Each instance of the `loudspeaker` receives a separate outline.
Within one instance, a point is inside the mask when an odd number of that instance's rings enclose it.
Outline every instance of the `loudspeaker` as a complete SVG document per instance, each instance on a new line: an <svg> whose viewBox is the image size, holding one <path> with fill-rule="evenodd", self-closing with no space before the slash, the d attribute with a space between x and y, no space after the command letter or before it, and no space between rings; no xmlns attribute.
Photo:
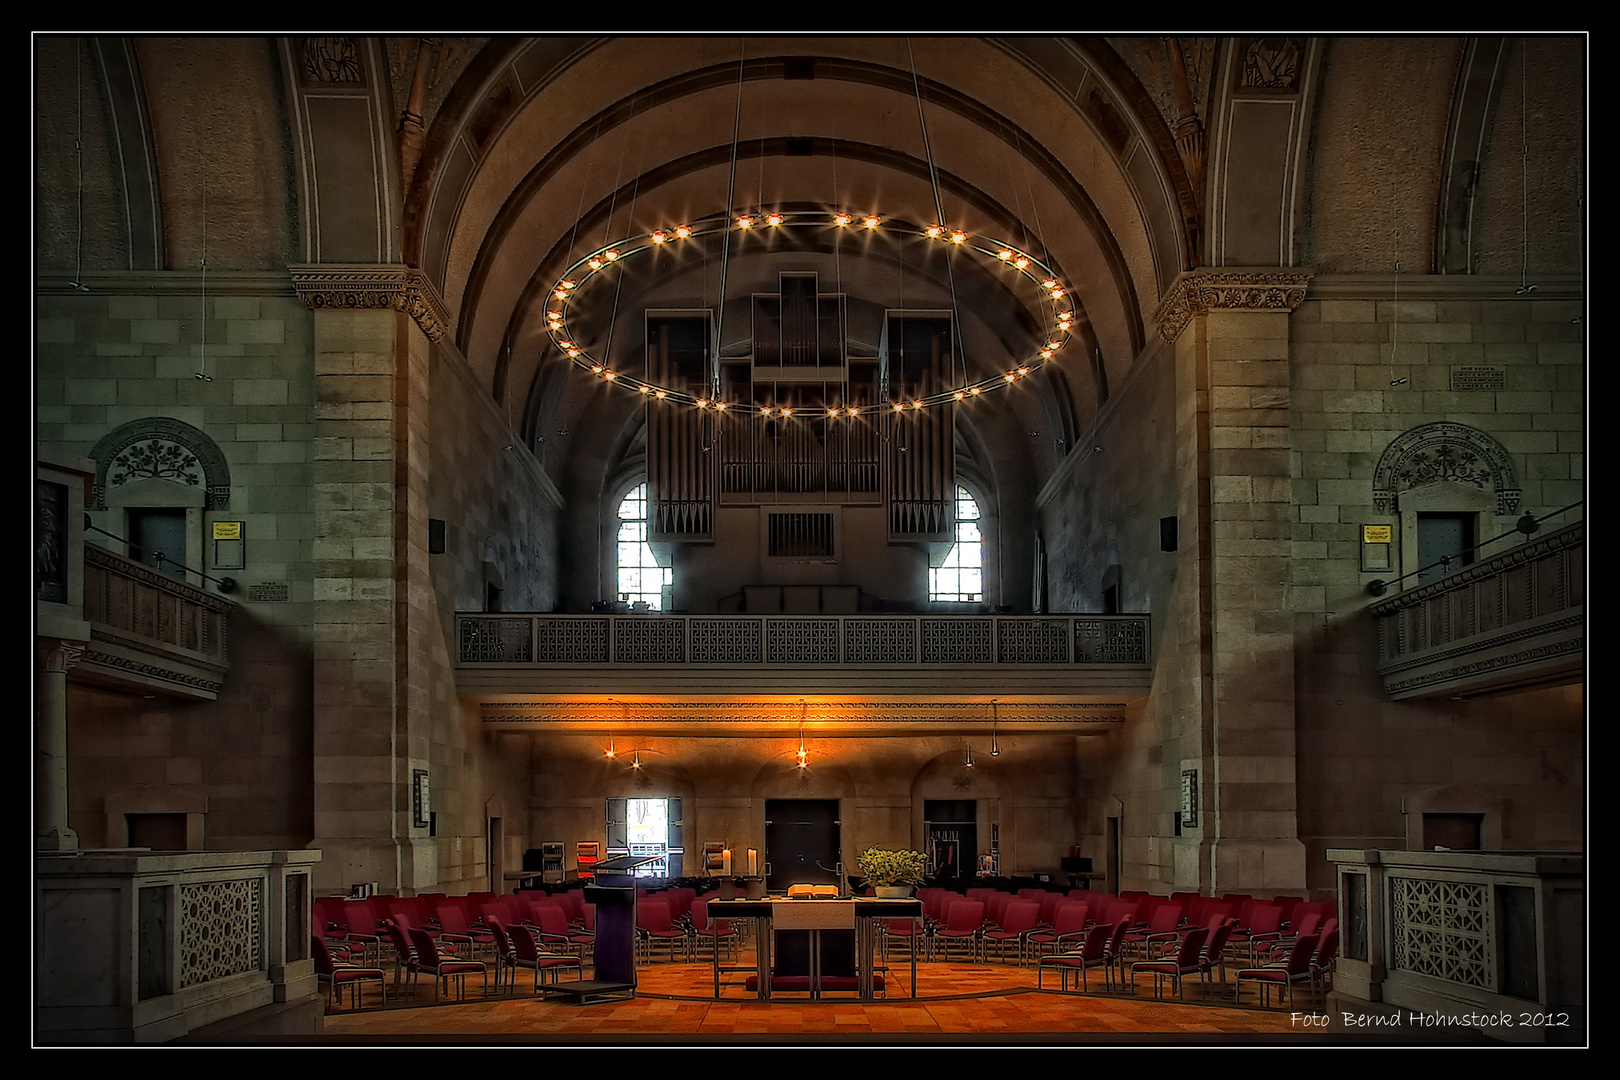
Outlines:
<svg viewBox="0 0 1620 1080"><path fill-rule="evenodd" d="M1162 552L1174 552L1178 550L1178 518L1174 516L1160 518L1160 547Z"/></svg>

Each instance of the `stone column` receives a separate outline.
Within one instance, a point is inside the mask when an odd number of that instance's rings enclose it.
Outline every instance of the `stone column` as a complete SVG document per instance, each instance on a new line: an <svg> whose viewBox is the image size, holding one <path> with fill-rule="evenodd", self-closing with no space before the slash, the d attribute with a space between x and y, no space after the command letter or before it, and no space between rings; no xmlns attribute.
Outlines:
<svg viewBox="0 0 1620 1080"><path fill-rule="evenodd" d="M48 851L77 850L79 846L77 834L68 823L67 669L82 656L84 643L49 639L38 639L39 674L36 703L36 732L35 743L36 771L35 786L36 850Z"/></svg>
<svg viewBox="0 0 1620 1080"><path fill-rule="evenodd" d="M1182 276L1160 312L1161 333L1175 343L1183 471L1181 521L1194 524L1189 559L1195 560L1200 594L1201 657L1200 702L1203 750L1202 787L1204 861L1212 892L1296 890L1305 887L1304 848L1298 837L1293 625L1291 610L1292 483L1291 479L1289 313L1304 299L1308 271L1269 269L1202 269Z"/></svg>
<svg viewBox="0 0 1620 1080"><path fill-rule="evenodd" d="M412 623L419 618L426 557L427 354L444 321L415 272L402 266L295 266L294 283L314 315L315 416L314 491L314 780L315 846L324 850L315 885L321 892L376 880L384 891L413 892L437 881L433 842L412 816L412 768L427 768L432 727L425 700L412 676Z"/></svg>

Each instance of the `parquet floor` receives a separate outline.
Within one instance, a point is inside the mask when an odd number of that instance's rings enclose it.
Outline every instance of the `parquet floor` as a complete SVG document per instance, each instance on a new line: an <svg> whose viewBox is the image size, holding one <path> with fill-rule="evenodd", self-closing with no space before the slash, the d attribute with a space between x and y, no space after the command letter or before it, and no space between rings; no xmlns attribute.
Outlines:
<svg viewBox="0 0 1620 1080"><path fill-rule="evenodd" d="M468 982L465 1003L435 1004L429 980L383 1004L373 983L356 1011L347 1000L327 1011L324 1040L331 1044L416 1045L445 1043L710 1046L737 1044L830 1046L883 1044L1042 1045L1085 1042L1165 1045L1322 1044L1332 1038L1284 1008L1261 1008L1246 986L1244 1007L1191 981L1186 1003L1154 1000L1151 978L1145 975L1134 993L1058 993L1056 974L1048 971L1045 990L1036 989L1036 969L1009 963L920 961L916 999L907 997L910 969L904 960L891 964L888 997L867 1003L839 993L814 1002L803 994L786 994L761 1003L736 982L714 999L711 964L676 960L641 964L635 999L582 1006L533 998L520 972L516 994L493 990L487 999L476 976ZM1296 997L1296 1010L1308 1011L1308 998Z"/></svg>

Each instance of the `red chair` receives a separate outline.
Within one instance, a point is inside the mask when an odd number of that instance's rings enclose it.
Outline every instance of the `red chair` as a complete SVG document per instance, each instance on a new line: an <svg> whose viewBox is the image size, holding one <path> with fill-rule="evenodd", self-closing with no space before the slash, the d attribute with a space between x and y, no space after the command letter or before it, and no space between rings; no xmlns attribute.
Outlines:
<svg viewBox="0 0 1620 1080"><path fill-rule="evenodd" d="M461 959L443 955L439 952L435 939L424 929L412 927L407 932L416 957L412 970L412 980L414 985L416 972L431 973L435 978L435 1001L439 1000L442 988L448 985L450 980L454 979L457 1001L465 999L465 976L475 971L481 973L484 979L484 996L488 997L488 968L484 962L470 959Z"/></svg>
<svg viewBox="0 0 1620 1080"><path fill-rule="evenodd" d="M876 920L880 934L880 954L883 963L887 964L891 949L903 942L908 950L914 953L920 941L925 956L928 950L927 930L919 920L904 918L884 918Z"/></svg>
<svg viewBox="0 0 1620 1080"><path fill-rule="evenodd" d="M535 973L534 992L538 993L543 976L552 981L559 981L563 969L570 967L582 973L581 958L570 954L542 953L538 948L534 937L522 926L509 926L497 920L491 923L490 928L501 951L501 960L510 986L515 987L515 973L518 968L532 969ZM497 965L497 985L499 986L502 967Z"/></svg>
<svg viewBox="0 0 1620 1080"><path fill-rule="evenodd" d="M458 952L465 948L465 956L474 957L479 948L490 949L493 945L493 936L487 928L470 926L465 909L459 905L443 905L438 908L438 919L440 930L440 941L457 947Z"/></svg>
<svg viewBox="0 0 1620 1080"><path fill-rule="evenodd" d="M1319 947L1311 962L1311 980L1314 990L1320 990L1325 996L1328 978L1336 962L1338 938L1337 920L1330 920L1332 927L1321 934Z"/></svg>
<svg viewBox="0 0 1620 1080"><path fill-rule="evenodd" d="M541 943L551 949L566 948L575 951L582 960L594 944L594 934L571 926L564 911L555 903L537 901L529 903L530 916L527 923L536 933Z"/></svg>
<svg viewBox="0 0 1620 1080"><path fill-rule="evenodd" d="M998 959L1005 963L1005 951L1008 944L1016 943L1018 947L1018 965L1023 966L1026 936L1038 928L1040 905L1032 900L1016 900L1003 908L998 928L985 930L981 935L981 954L987 956L988 948L993 944L998 947Z"/></svg>
<svg viewBox="0 0 1620 1080"><path fill-rule="evenodd" d="M1100 924L1092 926L1087 932L1082 947L1077 951L1054 954L1041 958L1037 965L1037 987L1042 989L1044 972L1047 968L1055 968L1060 974L1062 991L1068 991L1071 974L1077 970L1081 975L1083 992L1089 992L1088 973L1092 967L1104 968L1105 988L1112 988L1112 968L1107 946L1115 927Z"/></svg>
<svg viewBox="0 0 1620 1080"><path fill-rule="evenodd" d="M672 960L677 946L684 948L687 944L687 936L684 930L674 926L667 903L661 900L648 897L637 899L636 932L643 956L650 956L653 947L662 945Z"/></svg>
<svg viewBox="0 0 1620 1080"><path fill-rule="evenodd" d="M1182 981L1184 976L1200 970L1200 955L1208 936L1208 929L1200 927L1192 930L1182 937L1176 955L1173 959L1138 961L1131 965L1130 991L1134 994L1136 976L1140 971L1154 975L1155 999L1162 999L1162 986L1164 978L1170 978L1175 984L1179 998L1184 999Z"/></svg>
<svg viewBox="0 0 1620 1080"><path fill-rule="evenodd" d="M1288 995L1288 1007L1292 1009L1292 987L1297 982L1310 981L1313 976L1311 961L1319 940L1316 936L1306 936L1298 939L1291 949L1286 963L1254 968L1242 968L1236 973L1235 998L1240 1005L1243 980L1258 981L1261 985L1262 1007L1269 1007L1269 993L1272 986L1286 987Z"/></svg>
<svg viewBox="0 0 1620 1080"><path fill-rule="evenodd" d="M394 984L397 992L403 975L408 972L412 974L412 981L414 982L415 957L405 930L392 920L385 920L381 927L385 938L393 948L395 963Z"/></svg>
<svg viewBox="0 0 1620 1080"><path fill-rule="evenodd" d="M1144 959L1148 959L1158 944L1173 941L1178 937L1177 928L1180 924L1181 906L1160 901L1154 908L1146 924L1127 931L1121 941L1121 960L1127 953L1138 954Z"/></svg>
<svg viewBox="0 0 1620 1080"><path fill-rule="evenodd" d="M980 936L984 921L984 903L976 900L959 899L949 905L944 924L934 929L933 942L942 950L948 960L951 942L968 943L977 959Z"/></svg>
<svg viewBox="0 0 1620 1080"><path fill-rule="evenodd" d="M383 1005L386 1004L386 984L383 969L366 967L334 960L324 938L319 934L313 934L312 939L313 952L318 983L325 982L330 988L330 1005L335 1008L338 1001L340 987L347 985L352 991L353 1008L360 1008L362 1001L362 988L365 981L374 980L378 983Z"/></svg>
<svg viewBox="0 0 1620 1080"><path fill-rule="evenodd" d="M702 897L693 901L689 913L691 931L694 945L707 942L712 948L711 956L716 956L723 943L730 954L734 956L738 950L740 935L727 919L710 920L708 916L708 897Z"/></svg>
<svg viewBox="0 0 1620 1080"><path fill-rule="evenodd" d="M1083 942L1088 918L1089 904L1066 900L1053 911L1049 926L1045 929L1036 930L1026 937L1034 958L1037 962L1048 945L1060 951L1073 944Z"/></svg>
<svg viewBox="0 0 1620 1080"><path fill-rule="evenodd" d="M1247 922L1240 916L1238 926L1234 931L1231 939L1234 944L1248 946L1252 965L1258 961L1256 949L1259 944L1281 938L1281 908L1275 905L1261 904L1252 909Z"/></svg>
<svg viewBox="0 0 1620 1080"><path fill-rule="evenodd" d="M1221 991L1224 996L1226 985L1226 979L1223 955L1237 920L1229 918L1223 924L1211 931L1199 960L1201 982L1207 983L1212 973L1219 970L1221 984Z"/></svg>

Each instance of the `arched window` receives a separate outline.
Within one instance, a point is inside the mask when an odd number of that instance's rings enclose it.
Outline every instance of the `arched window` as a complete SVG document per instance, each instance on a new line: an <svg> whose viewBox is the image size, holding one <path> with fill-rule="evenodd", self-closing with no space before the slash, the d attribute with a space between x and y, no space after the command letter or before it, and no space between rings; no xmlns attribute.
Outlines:
<svg viewBox="0 0 1620 1080"><path fill-rule="evenodd" d="M979 523L981 515L978 505L966 488L957 486L954 542L940 566L929 568L929 597L931 601L980 602L984 599L983 567L984 545Z"/></svg>
<svg viewBox="0 0 1620 1080"><path fill-rule="evenodd" d="M618 527L616 536L617 588L618 599L629 604L645 603L646 610L663 611L671 605L673 570L660 565L648 542L648 488L645 482L628 492L617 508Z"/></svg>

